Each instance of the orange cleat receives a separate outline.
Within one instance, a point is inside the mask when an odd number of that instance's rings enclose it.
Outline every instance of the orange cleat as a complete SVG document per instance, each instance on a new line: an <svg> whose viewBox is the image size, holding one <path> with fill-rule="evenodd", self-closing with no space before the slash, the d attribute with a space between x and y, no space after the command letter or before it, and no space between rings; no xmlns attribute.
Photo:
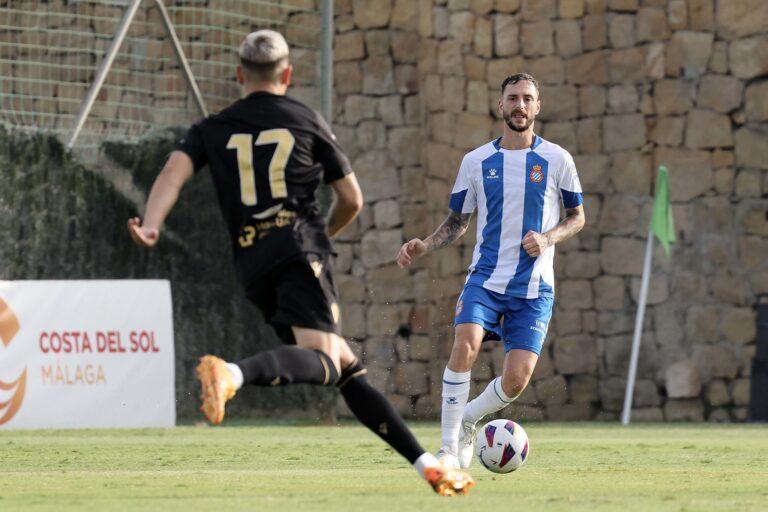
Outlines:
<svg viewBox="0 0 768 512"><path fill-rule="evenodd" d="M201 383L201 393L200 397L202 402L201 410L209 421L213 424L220 424L224 418L226 401L232 398L236 392L233 380L224 360L213 355L206 355L201 357L195 371L197 376Z"/></svg>
<svg viewBox="0 0 768 512"><path fill-rule="evenodd" d="M471 476L461 469L449 468L442 466L427 467L424 474L427 481L433 488L436 493L442 496L447 496L466 495L475 484Z"/></svg>

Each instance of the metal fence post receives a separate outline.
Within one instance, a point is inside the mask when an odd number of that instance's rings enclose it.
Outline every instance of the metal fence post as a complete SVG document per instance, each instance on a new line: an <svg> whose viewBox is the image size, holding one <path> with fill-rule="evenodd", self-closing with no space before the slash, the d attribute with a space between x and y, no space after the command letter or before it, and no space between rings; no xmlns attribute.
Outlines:
<svg viewBox="0 0 768 512"><path fill-rule="evenodd" d="M322 114L328 123L332 124L333 65L333 48L334 26L334 4L333 0L323 0L321 8L322 26L321 61L321 94L320 101Z"/></svg>
<svg viewBox="0 0 768 512"><path fill-rule="evenodd" d="M161 15L161 18L172 44L176 56L182 68L182 72L184 77L196 103L203 117L207 117L208 113L200 91L182 48L179 40L170 18L163 0L155 0Z"/></svg>
<svg viewBox="0 0 768 512"><path fill-rule="evenodd" d="M142 0L132 0L123 17L110 47L97 73L97 75L86 97L80 107L72 133L66 145L67 149L71 150L90 112L123 41L129 29L135 15Z"/></svg>

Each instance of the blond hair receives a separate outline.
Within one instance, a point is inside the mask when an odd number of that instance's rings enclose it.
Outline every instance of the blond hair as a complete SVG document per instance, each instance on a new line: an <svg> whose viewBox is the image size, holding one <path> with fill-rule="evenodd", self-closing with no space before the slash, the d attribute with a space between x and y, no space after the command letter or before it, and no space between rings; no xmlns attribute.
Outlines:
<svg viewBox="0 0 768 512"><path fill-rule="evenodd" d="M238 52L241 65L249 78L259 82L275 82L279 80L280 75L288 65L289 47L284 37L278 32L267 29L263 29L248 34L240 45Z"/></svg>

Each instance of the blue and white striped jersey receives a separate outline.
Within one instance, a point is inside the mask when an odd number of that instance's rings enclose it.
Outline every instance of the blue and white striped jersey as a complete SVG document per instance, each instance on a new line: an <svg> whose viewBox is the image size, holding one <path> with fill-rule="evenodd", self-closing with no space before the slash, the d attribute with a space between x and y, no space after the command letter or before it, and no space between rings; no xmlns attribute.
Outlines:
<svg viewBox="0 0 768 512"><path fill-rule="evenodd" d="M553 245L536 258L529 256L520 244L527 231L543 233L556 226L560 219L560 196L566 209L582 204L582 191L574 161L570 154L560 146L535 136L532 147L521 150L507 150L500 147L500 138L469 152L463 159L450 199L450 209L458 213L470 213L477 209L477 240L467 280L467 284L477 284L495 292L521 298L554 297Z"/></svg>

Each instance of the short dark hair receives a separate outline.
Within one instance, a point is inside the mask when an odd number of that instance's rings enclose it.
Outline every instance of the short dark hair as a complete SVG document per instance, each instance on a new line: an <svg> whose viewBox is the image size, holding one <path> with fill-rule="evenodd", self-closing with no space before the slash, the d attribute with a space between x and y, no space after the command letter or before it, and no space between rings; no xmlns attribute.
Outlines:
<svg viewBox="0 0 768 512"><path fill-rule="evenodd" d="M516 73L505 78L501 86L501 93L503 94L505 89L507 85L511 84L515 84L521 81L527 81L531 82L534 86L538 95L539 91L539 84L537 80L531 75L527 73Z"/></svg>

